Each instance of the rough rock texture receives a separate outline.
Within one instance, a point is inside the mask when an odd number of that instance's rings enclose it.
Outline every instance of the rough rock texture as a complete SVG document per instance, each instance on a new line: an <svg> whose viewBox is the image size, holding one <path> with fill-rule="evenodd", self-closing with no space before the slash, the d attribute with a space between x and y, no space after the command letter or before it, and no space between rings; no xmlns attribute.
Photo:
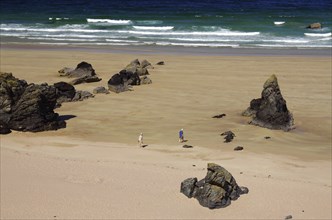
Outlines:
<svg viewBox="0 0 332 220"><path fill-rule="evenodd" d="M309 29L318 29L322 28L322 25L319 23L313 23L309 25L306 27Z"/></svg>
<svg viewBox="0 0 332 220"><path fill-rule="evenodd" d="M94 95L87 91L76 91L75 87L65 82L57 82L59 83L55 83L54 86L56 88L57 100L56 107L60 107L63 102L81 101L85 99L94 97Z"/></svg>
<svg viewBox="0 0 332 220"><path fill-rule="evenodd" d="M276 76L272 75L265 83L263 87L263 92L262 90L261 98L257 99L253 99L250 103L250 105L247 110L242 113L243 116L253 116L252 121L249 123L251 124L271 129L280 129L285 131L289 131L289 130L294 128L294 122L292 114L288 110L286 103L281 94Z"/></svg>
<svg viewBox="0 0 332 220"><path fill-rule="evenodd" d="M57 99L56 88L53 86L49 86L45 83L40 85L34 84L27 84L26 81L17 79L10 73L0 73L0 129L2 133L8 133L11 129L21 131L31 131L35 132L47 130L54 130L65 127L66 123L58 119L58 114L53 111L55 107Z"/></svg>
<svg viewBox="0 0 332 220"><path fill-rule="evenodd" d="M234 148L234 151L242 151L244 148L245 147L239 146L238 146Z"/></svg>
<svg viewBox="0 0 332 220"><path fill-rule="evenodd" d="M75 85L82 83L88 83L101 81L102 79L97 77L96 73L91 64L88 63L83 61L84 62L79 63L75 69L71 68L65 67L58 71L61 77L62 76L66 76L70 78L77 78L70 82L70 84Z"/></svg>
<svg viewBox="0 0 332 220"><path fill-rule="evenodd" d="M212 163L208 163L207 170L207 174L203 180L197 181L197 178L189 178L185 180L181 183L181 187L180 191L189 198L196 198L202 206L207 207L211 209L218 208L222 208L227 206L231 204L231 200L235 200L239 198L241 194L246 194L249 190L245 187L239 187L236 182L232 175L224 168L216 164Z"/></svg>
<svg viewBox="0 0 332 220"><path fill-rule="evenodd" d="M124 70L128 72L130 72L138 74L138 76L149 75L148 69L151 68L153 68L151 64L151 63L146 60L144 60L141 62L140 63L138 59L136 59L131 62L131 63L126 66Z"/></svg>
<svg viewBox="0 0 332 220"><path fill-rule="evenodd" d="M139 77L137 73L135 73L125 70L123 70L119 72L121 73L114 74L108 82L108 86L110 91L112 91L116 93L118 93L130 90L132 85L140 85L141 82Z"/></svg>
<svg viewBox="0 0 332 220"><path fill-rule="evenodd" d="M96 87L93 91L94 94L102 93L107 94L111 93L104 87Z"/></svg>
<svg viewBox="0 0 332 220"><path fill-rule="evenodd" d="M146 84L151 84L152 82L152 81L149 77L145 76L141 76L140 79L140 83L141 85Z"/></svg>
<svg viewBox="0 0 332 220"><path fill-rule="evenodd" d="M211 118L219 118L217 119L225 117L227 115L223 113L223 114L216 115Z"/></svg>
<svg viewBox="0 0 332 220"><path fill-rule="evenodd" d="M222 132L221 136L226 136L224 137L225 141L223 142L227 143L230 142L234 139L235 135L232 131L227 131L223 133Z"/></svg>

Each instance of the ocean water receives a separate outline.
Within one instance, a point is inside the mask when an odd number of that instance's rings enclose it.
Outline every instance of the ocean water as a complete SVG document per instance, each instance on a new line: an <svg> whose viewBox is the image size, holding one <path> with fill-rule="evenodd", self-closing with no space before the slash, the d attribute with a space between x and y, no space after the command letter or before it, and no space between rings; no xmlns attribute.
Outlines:
<svg viewBox="0 0 332 220"><path fill-rule="evenodd" d="M51 1L25 0L0 0L0 32L1 42L65 45L148 45L190 47L224 47L247 48L331 48L332 42L331 32L332 28L332 0L305 1L295 0L282 0L234 1L226 0L222 1L200 0L165 0L161 1L149 0L134 1L130 0L96 0L92 1L64 0ZM306 29L306 26L315 22L320 22L324 28L315 30Z"/></svg>

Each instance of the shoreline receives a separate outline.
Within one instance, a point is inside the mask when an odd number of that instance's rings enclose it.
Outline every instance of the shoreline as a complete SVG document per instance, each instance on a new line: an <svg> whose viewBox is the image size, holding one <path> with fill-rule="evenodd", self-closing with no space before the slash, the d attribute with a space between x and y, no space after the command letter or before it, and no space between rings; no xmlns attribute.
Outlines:
<svg viewBox="0 0 332 220"><path fill-rule="evenodd" d="M123 53L128 54L147 54L151 55L155 54L180 55L207 56L274 56L278 57L282 56L301 57L332 57L332 48L324 48L320 49L316 48L309 49L295 48L232 48L228 47L220 48L207 47L163 46L150 45L146 46L103 46L97 45L93 46L85 45L58 45L44 44L22 43L15 43L1 42L0 47L1 49L12 50L44 50L59 51L63 50L87 52L106 53L114 53L119 54Z"/></svg>

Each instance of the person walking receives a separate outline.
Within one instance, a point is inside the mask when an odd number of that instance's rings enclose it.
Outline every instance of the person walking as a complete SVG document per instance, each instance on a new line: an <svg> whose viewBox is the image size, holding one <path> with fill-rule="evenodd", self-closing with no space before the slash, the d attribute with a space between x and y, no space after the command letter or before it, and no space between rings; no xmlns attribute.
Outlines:
<svg viewBox="0 0 332 220"><path fill-rule="evenodd" d="M179 141L180 143L184 142L184 136L183 127L179 132Z"/></svg>
<svg viewBox="0 0 332 220"><path fill-rule="evenodd" d="M138 141L139 147L142 147L143 145L143 133L140 133L139 138L138 136Z"/></svg>

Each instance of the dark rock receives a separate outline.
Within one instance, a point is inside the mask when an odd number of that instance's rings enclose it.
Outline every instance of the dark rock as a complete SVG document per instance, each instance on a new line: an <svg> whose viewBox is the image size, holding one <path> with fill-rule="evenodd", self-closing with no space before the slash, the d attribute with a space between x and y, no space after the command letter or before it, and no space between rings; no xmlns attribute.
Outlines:
<svg viewBox="0 0 332 220"><path fill-rule="evenodd" d="M220 115L216 115L211 118L222 118L226 116L226 114L218 114Z"/></svg>
<svg viewBox="0 0 332 220"><path fill-rule="evenodd" d="M221 136L226 136L224 137L225 141L223 142L227 143L230 142L234 139L235 135L232 131L227 131L223 133L222 132Z"/></svg>
<svg viewBox="0 0 332 220"><path fill-rule="evenodd" d="M11 133L11 131L7 123L6 123L1 120L0 123L0 134L7 134Z"/></svg>
<svg viewBox="0 0 332 220"><path fill-rule="evenodd" d="M159 62L155 64L157 65L165 65L165 62L163 61L159 61Z"/></svg>
<svg viewBox="0 0 332 220"><path fill-rule="evenodd" d="M54 86L56 88L57 100L56 107L60 107L63 102L68 102L81 101L85 99L94 97L94 95L87 91L76 91L75 87L65 82L57 82L59 83L55 83Z"/></svg>
<svg viewBox="0 0 332 220"><path fill-rule="evenodd" d="M266 139L271 139L271 137L267 136L263 137Z"/></svg>
<svg viewBox="0 0 332 220"><path fill-rule="evenodd" d="M323 26L319 23L313 23L309 25L305 28L310 29L321 29L322 27Z"/></svg>
<svg viewBox="0 0 332 220"><path fill-rule="evenodd" d="M242 151L244 148L242 146L238 146L234 148L234 151Z"/></svg>
<svg viewBox="0 0 332 220"><path fill-rule="evenodd" d="M193 148L193 146L189 145L184 145L181 147L186 148Z"/></svg>
<svg viewBox="0 0 332 220"><path fill-rule="evenodd" d="M140 66L142 68L153 68L150 62L146 60L142 60L144 61L141 61Z"/></svg>
<svg viewBox="0 0 332 220"><path fill-rule="evenodd" d="M119 72L121 73L114 74L108 82L108 84L109 90L110 90L116 93L122 92L130 90L132 85L140 85L140 79L137 73L135 73L125 70L123 70Z"/></svg>
<svg viewBox="0 0 332 220"><path fill-rule="evenodd" d="M61 106L61 103L65 102L69 102L72 100L76 93L75 87L65 82L58 82L54 84L54 88L55 86L57 93L56 91L57 97L57 106Z"/></svg>
<svg viewBox="0 0 332 220"><path fill-rule="evenodd" d="M93 92L95 94L101 93L108 94L110 93L109 90L108 90L104 87L98 87L94 89Z"/></svg>
<svg viewBox="0 0 332 220"><path fill-rule="evenodd" d="M272 75L264 84L262 94L260 99L255 99L251 101L250 106L243 114L245 116L251 116L253 117L250 123L251 124L271 129L278 129L282 130L287 131L294 128L294 122L292 114L288 110L286 103L281 94L276 76Z"/></svg>
<svg viewBox="0 0 332 220"><path fill-rule="evenodd" d="M185 180L181 183L181 193L182 193L188 197L188 198L192 198L193 197L193 193L196 186L197 178L189 178Z"/></svg>
<svg viewBox="0 0 332 220"><path fill-rule="evenodd" d="M208 163L208 171L206 177L202 180L197 182L197 178L189 178L185 180L181 183L181 187L180 191L184 194L189 198L193 197L197 199L202 206L207 207L211 209L225 207L231 204L231 201L239 198L241 194L249 193L247 187L239 187L231 174L227 170L222 167L218 165L213 163Z"/></svg>
<svg viewBox="0 0 332 220"><path fill-rule="evenodd" d="M285 220L292 219L292 215L289 215L285 217Z"/></svg>
<svg viewBox="0 0 332 220"><path fill-rule="evenodd" d="M95 76L96 75L95 71L92 66L92 65L84 61L80 63L79 63L75 69L70 68L66 67L65 67L57 72L61 73L60 74L60 76L77 77L91 76Z"/></svg>
<svg viewBox="0 0 332 220"><path fill-rule="evenodd" d="M66 125L65 121L59 120L58 114L53 111L55 107L57 99L57 89L53 86L49 86L45 83L40 85L34 84L28 84L23 80L16 79L11 73L0 73L0 92L1 96L0 101L0 127L4 129L8 133L8 129L22 131L31 131L35 132L47 130L56 130L60 128L64 128Z"/></svg>

